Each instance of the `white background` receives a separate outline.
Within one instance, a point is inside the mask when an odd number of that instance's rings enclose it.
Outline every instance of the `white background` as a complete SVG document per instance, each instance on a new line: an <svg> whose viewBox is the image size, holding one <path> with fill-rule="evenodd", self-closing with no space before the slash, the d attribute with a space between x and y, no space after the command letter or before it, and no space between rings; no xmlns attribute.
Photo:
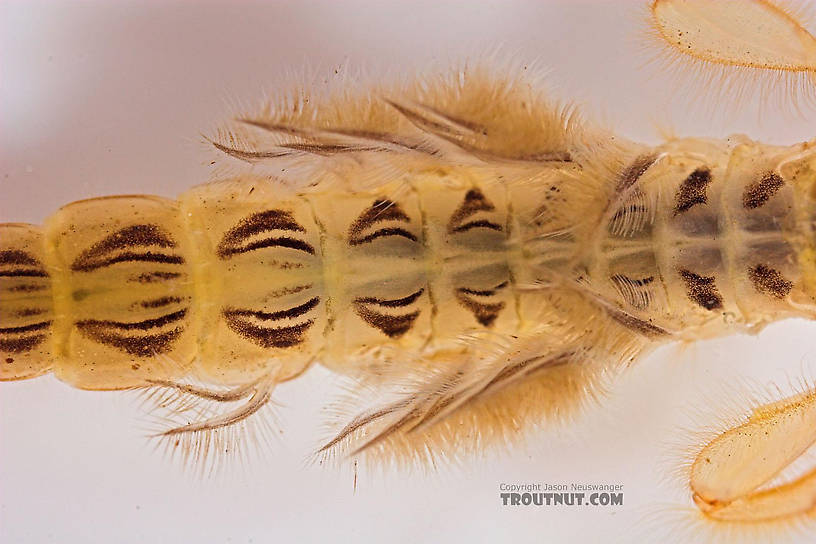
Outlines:
<svg viewBox="0 0 816 544"><path fill-rule="evenodd" d="M722 399L744 400L744 384L762 390L804 375L813 378L814 326L788 321L768 328L757 337L738 337L661 350L622 376L605 402L582 419L501 454L487 452L485 459L463 459L454 467L425 472L372 472L361 466L355 493L352 470L304 465L303 460L317 441L322 408L336 392L336 378L320 368L276 391L282 430L273 450L243 472L203 482L151 450L140 433L140 412L132 395L75 391L50 377L0 386L0 542L400 542L437 541L588 542L645 539L685 540L689 497L671 473L684 447L695 443L684 428L717 424L709 416ZM788 143L814 136L807 120L769 112L760 120L752 103L730 116L711 116L701 107L689 107L686 97L669 92L671 80L645 67L640 40L642 2L580 1L495 1L194 3L180 2L3 2L0 15L0 221L40 222L64 202L105 194L150 193L171 196L208 179L211 154L199 136L227 118L236 104L253 105L297 74L363 68L374 76L436 68L502 48L505 57L546 66L556 95L575 101L627 137L653 143L659 142L658 125L671 127L680 135L722 136L739 131L759 139ZM618 508L509 508L499 504L500 482L623 483L626 505Z"/></svg>

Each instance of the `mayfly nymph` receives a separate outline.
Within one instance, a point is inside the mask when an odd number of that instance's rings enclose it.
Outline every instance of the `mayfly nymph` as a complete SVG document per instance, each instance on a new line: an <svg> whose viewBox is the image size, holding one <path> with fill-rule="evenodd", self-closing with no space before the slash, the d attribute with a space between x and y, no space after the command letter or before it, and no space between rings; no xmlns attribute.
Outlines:
<svg viewBox="0 0 816 544"><path fill-rule="evenodd" d="M243 169L172 199L141 195L103 197L67 204L40 225L0 223L0 380L21 380L51 373L67 384L86 390L145 390L184 411L184 419L159 435L196 457L218 442L215 434L251 421L274 397L275 388L319 364L387 393L347 420L319 451L427 458L507 440L531 423L568 412L592 395L605 376L617 372L659 345L758 329L770 322L793 317L816 318L816 142L777 147L739 136L722 139L675 138L655 147L626 141L582 121L572 108L557 106L527 81L474 67L403 86L315 101L296 95L255 114L240 117L211 140L214 148ZM777 486L766 485L816 440L816 393L809 391L756 409L749 419L706 444L689 474L693 500L709 518L723 521L765 521L809 512L816 496L816 472ZM727 32L686 33L695 22L707 29L736 9L721 7L710 14L697 2L653 2L654 30L664 39L701 62L752 68L791 71L805 83L814 78L812 36L768 2L749 2L755 20L768 19L775 36L795 35L797 62L788 66L767 46L750 62L730 49Z"/></svg>

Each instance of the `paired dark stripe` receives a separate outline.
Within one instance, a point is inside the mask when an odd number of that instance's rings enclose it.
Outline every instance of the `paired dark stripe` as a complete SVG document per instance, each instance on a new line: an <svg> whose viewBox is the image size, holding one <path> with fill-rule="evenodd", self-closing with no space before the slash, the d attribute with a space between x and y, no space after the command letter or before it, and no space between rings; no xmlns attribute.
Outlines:
<svg viewBox="0 0 816 544"><path fill-rule="evenodd" d="M466 193L462 202L459 206L453 213L448 223L447 229L449 234L464 232L476 228L488 228L499 231L503 230L502 226L494 222L487 220L480 220L463 223L465 220L479 212L491 212L495 211L495 207L484 195L479 189L471 189Z"/></svg>
<svg viewBox="0 0 816 544"><path fill-rule="evenodd" d="M716 287L715 282L715 277L700 276L685 269L679 269L679 274L686 284L688 298L693 302L709 311L717 310L723 308L723 299Z"/></svg>
<svg viewBox="0 0 816 544"><path fill-rule="evenodd" d="M10 270L4 270L0 271L0 277L49 277L49 274L45 270L41 269L14 269Z"/></svg>
<svg viewBox="0 0 816 544"><path fill-rule="evenodd" d="M184 328L179 326L169 331L133 336L124 335L123 331L145 331L181 321L187 314L187 310L183 309L160 317L131 323L106 320L83 320L73 323L79 332L85 337L101 344L108 345L132 355L140 357L148 357L166 353L172 350L173 343L183 332Z"/></svg>
<svg viewBox="0 0 816 544"><path fill-rule="evenodd" d="M275 290L268 293L267 297L278 298L284 296L298 293L312 288L314 284L304 284L291 287L284 287Z"/></svg>
<svg viewBox="0 0 816 544"><path fill-rule="evenodd" d="M30 332L41 331L50 327L53 322L49 320L27 325L14 327L0 328L0 334L18 334Z"/></svg>
<svg viewBox="0 0 816 544"><path fill-rule="evenodd" d="M166 306L177 303L180 303L184 300L180 297L176 296L165 296L154 299L142 301L137 304L143 308L148 309L158 308Z"/></svg>
<svg viewBox="0 0 816 544"><path fill-rule="evenodd" d="M174 322L184 319L187 314L187 308L152 319L149 319L137 322L124 322L105 320L83 320L75 322L75 326L81 329L88 329L107 328L125 331L138 330L145 331L154 328L161 327Z"/></svg>
<svg viewBox="0 0 816 544"><path fill-rule="evenodd" d="M280 247L293 249L303 251L311 255L315 255L315 248L310 244L301 240L289 237L275 237L255 241L245 246L237 247L227 247L221 248L219 245L218 256L222 259L228 259L234 255L270 247Z"/></svg>
<svg viewBox="0 0 816 544"><path fill-rule="evenodd" d="M461 293L466 294L480 296L490 296L495 295L497 291L506 287L509 283L509 281L504 281L493 288L488 290L478 290L466 288L458 288L457 291Z"/></svg>
<svg viewBox="0 0 816 544"><path fill-rule="evenodd" d="M417 237L412 233L400 227L390 227L386 228L380 229L373 233L361 238L350 238L348 243L352 246L355 246L367 243L381 237L394 236L399 236L410 240L414 242L418 241Z"/></svg>
<svg viewBox="0 0 816 544"><path fill-rule="evenodd" d="M48 310L41 308L23 308L12 313L15 318L21 318L30 317L45 314Z"/></svg>
<svg viewBox="0 0 816 544"><path fill-rule="evenodd" d="M142 283L153 283L171 280L180 278L183 274L175 272L161 272L157 271L157 272L142 273L138 275L130 277L127 281Z"/></svg>
<svg viewBox="0 0 816 544"><path fill-rule="evenodd" d="M369 304L383 308L404 308L414 303L424 292L424 288L405 297L397 299L382 299L374 297L359 297L354 300L353 305L358 316L371 326L379 330L391 338L397 338L403 335L411 329L420 312L419 310L403 315L390 315L381 313L371 309Z"/></svg>
<svg viewBox="0 0 816 544"><path fill-rule="evenodd" d="M374 304L383 307L391 308L408 306L417 300L424 292L424 288L422 288L417 291L403 298L390 300L371 297L360 297L355 299L354 302L358 304Z"/></svg>
<svg viewBox="0 0 816 544"><path fill-rule="evenodd" d="M482 325L486 327L491 327L501 312L506 306L505 302L491 303L484 303L478 302L460 293L456 293L456 298L459 303L467 309L472 312L477 321Z"/></svg>
<svg viewBox="0 0 816 544"><path fill-rule="evenodd" d="M710 170L706 167L702 167L695 170L682 182L677 193L674 211L675 215L685 212L697 204L705 204L707 200L706 190L712 179Z"/></svg>
<svg viewBox="0 0 816 544"><path fill-rule="evenodd" d="M454 293L457 301L474 315L475 319L482 325L486 327L491 327L500 314L502 310L506 307L506 303L502 301L494 303L477 301L471 297L475 296L488 297L496 295L497 291L507 286L509 282L505 281L493 288L488 290L477 290L465 288L457 288Z"/></svg>
<svg viewBox="0 0 816 544"><path fill-rule="evenodd" d="M25 251L19 250L4 250L0 252L0 265L24 265L42 267L42 263Z"/></svg>
<svg viewBox="0 0 816 544"><path fill-rule="evenodd" d="M350 246L356 246L370 242L378 238L390 236L399 236L417 243L418 237L403 227L385 227L367 235L363 235L364 231L372 227L377 223L385 221L395 221L410 224L410 219L396 202L381 199L376 201L364 211L360 215L351 225L348 232L348 242Z"/></svg>
<svg viewBox="0 0 816 544"><path fill-rule="evenodd" d="M759 264L749 269L748 274L749 278L757 291L779 299L783 299L789 294L793 287L793 283L789 281L777 270L765 265Z"/></svg>
<svg viewBox="0 0 816 544"><path fill-rule="evenodd" d="M355 305L355 311L366 323L382 332L387 336L391 338L398 338L402 336L412 328L415 321L421 312L418 310L409 314L397 316L388 315L375 312L361 305Z"/></svg>
<svg viewBox="0 0 816 544"><path fill-rule="evenodd" d="M349 235L353 236L357 235L366 229L372 227L375 223L389 220L410 223L410 219L403 211L398 204L389 200L382 199L376 201L357 218L350 228Z"/></svg>
<svg viewBox="0 0 816 544"><path fill-rule="evenodd" d="M33 350L43 342L46 338L46 334L35 334L37 335L26 336L19 338L8 339L4 338L0 338L0 351L7 353L22 353Z"/></svg>
<svg viewBox="0 0 816 544"><path fill-rule="evenodd" d="M747 209L755 209L764 205L785 183L782 177L773 172L767 172L758 180L747 186L743 194L743 206Z"/></svg>
<svg viewBox="0 0 816 544"><path fill-rule="evenodd" d="M23 353L34 349L42 343L48 336L44 333L51 325L52 321L49 320L22 326L0 328L0 351L8 353ZM14 336L22 335L18 337Z"/></svg>
<svg viewBox="0 0 816 544"><path fill-rule="evenodd" d="M186 261L181 257L176 255L169 255L161 253L147 252L139 253L127 251L110 258L83 262L75 261L72 266L72 270L80 272L88 272L123 262L150 262L166 264L182 264Z"/></svg>
<svg viewBox="0 0 816 544"><path fill-rule="evenodd" d="M22 250L5 250L0 252L0 266L14 266L18 267L4 270L0 270L0 277L50 277L42 263L32 255Z"/></svg>
<svg viewBox="0 0 816 544"><path fill-rule="evenodd" d="M156 225L142 224L123 228L106 237L81 253L74 261L71 266L72 271L88 272L122 262L152 262L168 264L181 264L185 262L181 256L150 251L136 252L135 249L157 246L161 248L175 248L176 244L169 235ZM120 254L114 253L121 250L127 250Z"/></svg>
<svg viewBox="0 0 816 544"><path fill-rule="evenodd" d="M502 226L488 220L478 220L476 221L472 221L456 227L450 232L455 233L465 232L475 228L487 228L498 231L504 230Z"/></svg>
<svg viewBox="0 0 816 544"><path fill-rule="evenodd" d="M277 237L272 237L243 245L250 238L261 233L278 230L294 232L306 232L304 227L297 222L291 213L285 210L274 209L256 213L242 220L225 234L217 248L217 255L222 259L227 259L234 255L268 247L286 247L301 250L313 255L316 253L310 244L289 236Z"/></svg>
<svg viewBox="0 0 816 544"><path fill-rule="evenodd" d="M226 309L222 311L222 315L228 319L232 319L240 317L252 317L260 320L269 321L284 319L294 319L307 313L318 305L320 300L319 297L315 297L302 304L289 309L275 312L270 312L256 311L241 309Z"/></svg>
<svg viewBox="0 0 816 544"><path fill-rule="evenodd" d="M255 325L241 319L225 315L227 326L237 334L267 349L272 348L285 348L294 346L303 343L306 331L314 324L314 320L309 320L301 324L286 327L274 328L266 328Z"/></svg>
<svg viewBox="0 0 816 544"><path fill-rule="evenodd" d="M263 321L276 321L301 317L317 307L320 301L320 297L314 297L304 303L285 310L274 312L268 312L229 308L222 309L222 315L228 327L238 335L264 348L285 348L294 346L304 342L304 335L314 323L314 318L300 324L282 327L263 327L246 320L252 318Z"/></svg>
<svg viewBox="0 0 816 544"><path fill-rule="evenodd" d="M48 289L48 285L28 284L22 284L20 285L13 286L6 289L10 292L33 292L40 291Z"/></svg>
<svg viewBox="0 0 816 544"><path fill-rule="evenodd" d="M105 344L137 357L151 357L171 351L173 343L183 332L183 328L179 327L167 332L137 336L127 336L92 325L77 327L84 336L101 344Z"/></svg>

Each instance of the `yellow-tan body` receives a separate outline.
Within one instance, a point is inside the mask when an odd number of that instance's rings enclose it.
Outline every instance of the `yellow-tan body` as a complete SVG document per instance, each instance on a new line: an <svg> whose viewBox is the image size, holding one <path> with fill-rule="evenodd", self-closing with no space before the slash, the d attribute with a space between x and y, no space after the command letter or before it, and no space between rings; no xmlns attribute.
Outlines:
<svg viewBox="0 0 816 544"><path fill-rule="evenodd" d="M363 408L322 449L435 458L448 450L498 442L549 417L561 416L596 395L603 379L660 344L751 330L787 317L815 317L816 253L814 232L816 157L812 142L786 147L767 146L738 136L725 140L675 139L655 148L630 143L579 122L569 109L555 107L524 82L493 78L478 70L360 97L340 96L321 105L300 96L234 123L212 143L227 156L250 165L211 184L195 187L175 200L149 196L114 196L70 203L39 226L0 224L0 380L27 379L50 372L71 386L92 390L146 389L176 392L186 410L197 402L214 404L162 433L203 457L217 441L210 433L241 425L270 401L273 389L318 363L359 380ZM690 485L695 503L711 519L747 521L793 517L811 508L813 473L778 487L756 491L816 440L811 426L816 397L809 392L757 409L746 424L732 428L707 444L692 466ZM707 10L699 1L688 6L667 0L652 4L658 25L685 21L675 9ZM390 389L391 397L368 399L369 389ZM786 439L791 446L780 454L772 449ZM235 410L220 405L243 401Z"/></svg>

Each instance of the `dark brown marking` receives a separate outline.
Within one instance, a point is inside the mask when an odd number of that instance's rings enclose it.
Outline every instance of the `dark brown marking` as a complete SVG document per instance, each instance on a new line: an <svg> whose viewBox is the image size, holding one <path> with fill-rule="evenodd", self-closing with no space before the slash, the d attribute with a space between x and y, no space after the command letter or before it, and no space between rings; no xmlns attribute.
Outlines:
<svg viewBox="0 0 816 544"><path fill-rule="evenodd" d="M32 350L42 343L46 338L46 334L38 334L34 335L11 339L0 338L0 351L7 353L23 353Z"/></svg>
<svg viewBox="0 0 816 544"><path fill-rule="evenodd" d="M123 262L151 262L165 264L182 264L186 261L181 257L176 255L168 255L160 253L148 252L139 253L127 251L107 259L102 259L80 263L76 260L72 266L73 271L88 272Z"/></svg>
<svg viewBox="0 0 816 544"><path fill-rule="evenodd" d="M495 210L495 206L488 200L480 190L476 189L470 189L465 195L463 201L457 209L453 213L450 220L450 224L456 224L480 211L485 211L490 212Z"/></svg>
<svg viewBox="0 0 816 544"><path fill-rule="evenodd" d="M318 305L320 300L319 297L315 297L300 305L285 310L274 312L268 312L229 308L222 311L222 315L228 320L243 317L252 317L260 320L271 321L285 319L293 319L307 313Z"/></svg>
<svg viewBox="0 0 816 544"><path fill-rule="evenodd" d="M127 336L93 325L87 325L78 328L81 333L88 338L102 344L108 345L137 357L150 357L169 352L172 348L173 343L183 331L183 328L179 327L167 332L137 336Z"/></svg>
<svg viewBox="0 0 816 544"><path fill-rule="evenodd" d="M0 265L25 265L38 267L42 267L42 263L25 251L19 250L5 250L0 252Z"/></svg>
<svg viewBox="0 0 816 544"><path fill-rule="evenodd" d="M486 290L478 290L466 288L460 288L456 291L466 294L480 296L491 296L496 294L496 291L505 287L509 284L509 281L504 281L492 289Z"/></svg>
<svg viewBox="0 0 816 544"><path fill-rule="evenodd" d="M290 212L283 210L276 210L274 209L256 213L242 220L225 235L222 243L224 242L236 244L247 238L260 233L273 230L284 230L300 232L305 232L305 229L295 220Z"/></svg>
<svg viewBox="0 0 816 544"><path fill-rule="evenodd" d="M49 277L49 274L45 270L41 269L14 269L10 270L6 270L0 271L0 277Z"/></svg>
<svg viewBox="0 0 816 544"><path fill-rule="evenodd" d="M502 231L503 227L491 221L483 219L469 222L455 228L450 232L455 233L465 232L475 228L487 228L498 231Z"/></svg>
<svg viewBox="0 0 816 544"><path fill-rule="evenodd" d="M749 269L748 274L756 290L779 299L783 299L789 294L793 287L793 283L785 279L783 275L778 271L765 265L759 264Z"/></svg>
<svg viewBox="0 0 816 544"><path fill-rule="evenodd" d="M269 247L283 247L303 251L311 255L315 254L314 247L307 242L297 239L289 237L274 237L272 238L262 239L242 247L236 247L219 249L218 256L223 259L227 259L235 255Z"/></svg>
<svg viewBox="0 0 816 544"><path fill-rule="evenodd" d="M473 299L472 296L477 296L486 297L495 296L497 291L507 286L508 282L506 281L501 283L492 289L486 290L478 290L466 288L457 288L454 294L456 299L459 303L473 314L476 319L482 326L491 327L501 312L506 306L506 302L481 302Z"/></svg>
<svg viewBox="0 0 816 544"><path fill-rule="evenodd" d="M21 284L8 288L8 292L33 292L40 291L48 289L48 286L44 285L28 284Z"/></svg>
<svg viewBox="0 0 816 544"><path fill-rule="evenodd" d="M723 306L723 300L715 285L715 277L706 277L695 274L685 269L680 269L678 272L686 284L687 288L687 294L690 300L702 307L710 311L721 309Z"/></svg>
<svg viewBox="0 0 816 544"><path fill-rule="evenodd" d="M173 343L180 335L184 329L180 326L168 331L157 333L134 336L125 335L120 331L147 331L153 328L158 328L184 319L187 313L186 308L157 318L130 323L105 320L82 320L74 323L75 327L86 337L99 343L111 346L132 355L142 357L150 357L170 351Z"/></svg>
<svg viewBox="0 0 816 544"><path fill-rule="evenodd" d="M27 325L14 327L0 328L0 334L18 334L37 331L41 331L50 327L53 322L49 320Z"/></svg>
<svg viewBox="0 0 816 544"><path fill-rule="evenodd" d="M392 236L399 236L410 240L416 242L418 241L417 237L412 233L400 227L389 227L387 228L383 228L378 230L373 233L361 238L353 238L349 239L349 244L355 246L367 243L381 237Z"/></svg>
<svg viewBox="0 0 816 544"><path fill-rule="evenodd" d="M309 320L301 324L287 327L273 328L266 328L258 326L239 318L225 316L227 326L235 333L267 349L272 348L288 348L299 344L304 341L303 335L313 324L315 320Z"/></svg>
<svg viewBox="0 0 816 544"><path fill-rule="evenodd" d="M145 331L152 328L161 327L174 322L184 319L187 313L187 309L183 309L157 318L149 319L137 322L122 322L106 320L83 320L75 322L74 325L81 329L86 329L107 328L125 331L138 330Z"/></svg>
<svg viewBox="0 0 816 544"><path fill-rule="evenodd" d="M156 246L163 248L175 248L176 245L171 236L156 225L146 224L141 224L123 228L106 237L81 253L70 266L73 271L87 272L121 262L133 261L166 263L167 264L180 264L184 262L183 258L175 255L170 255L150 251L142 252L127 251L118 255L113 254L119 250L132 250L136 248Z"/></svg>
<svg viewBox="0 0 816 544"><path fill-rule="evenodd" d="M397 316L388 315L375 312L362 305L355 304L355 311L365 322L381 331L387 336L391 338L398 338L402 336L410 330L420 313L419 309L409 314Z"/></svg>
<svg viewBox="0 0 816 544"><path fill-rule="evenodd" d="M158 308L166 306L177 303L181 303L183 299L177 296L164 296L155 299L142 301L139 302L138 305L146 309Z"/></svg>
<svg viewBox="0 0 816 544"><path fill-rule="evenodd" d="M453 213L448 223L447 229L450 234L468 231L474 228L488 228L499 231L503 230L502 226L494 222L485 219L463 223L468 218L481 211L488 212L495 211L495 207L483 194L479 189L471 189L466 193L462 203Z"/></svg>
<svg viewBox="0 0 816 544"><path fill-rule="evenodd" d="M461 293L457 292L456 297L457 301L468 310L472 312L477 321L482 325L486 327L491 327L501 312L506 306L505 302L491 303L480 303L466 296Z"/></svg>
<svg viewBox="0 0 816 544"><path fill-rule="evenodd" d="M47 312L47 310L40 308L23 308L25 309L18 310L13 313L13 317L20 318L30 317L34 316L41 315Z"/></svg>
<svg viewBox="0 0 816 544"><path fill-rule="evenodd" d="M707 202L706 189L712 180L710 171L706 166L695 170L682 182L677 193L674 214L676 215L684 212L698 204L703 204Z"/></svg>
<svg viewBox="0 0 816 544"><path fill-rule="evenodd" d="M132 277L127 281L142 283L153 283L181 278L182 274L174 272L150 272L148 273L143 273Z"/></svg>
<svg viewBox="0 0 816 544"><path fill-rule="evenodd" d="M747 186L743 194L743 206L747 209L755 209L760 207L766 203L785 183L782 177L773 172L767 172L758 180Z"/></svg>
<svg viewBox="0 0 816 544"><path fill-rule="evenodd" d="M283 287L269 292L267 296L269 297L276 298L281 297L287 295L295 294L312 288L314 284L304 284L291 287Z"/></svg>
<svg viewBox="0 0 816 544"><path fill-rule="evenodd" d="M616 193L620 193L626 190L635 184L639 179L654 163L657 159L657 154L648 154L637 157L632 164L623 171L620 176L616 188Z"/></svg>
<svg viewBox="0 0 816 544"><path fill-rule="evenodd" d="M21 353L32 350L42 343L48 337L44 332L52 325L52 321L48 320L27 325L0 328L0 351L11 353ZM17 335L23 335L18 337L13 337Z"/></svg>
<svg viewBox="0 0 816 544"><path fill-rule="evenodd" d="M351 226L349 230L349 236L355 236L376 223L390 220L410 223L410 219L403 211L399 205L389 200L381 199L376 201L359 216Z"/></svg>
<svg viewBox="0 0 816 544"><path fill-rule="evenodd" d="M417 300L421 296L424 291L424 287L417 291L403 298L390 300L371 297L360 297L355 299L354 302L358 304L375 304L384 307L392 308L408 306Z"/></svg>
<svg viewBox="0 0 816 544"><path fill-rule="evenodd" d="M4 265L17 266L14 268L0 271L0 277L49 277L42 263L30 254L21 250L5 250L0 252L0 265Z"/></svg>
<svg viewBox="0 0 816 544"><path fill-rule="evenodd" d="M266 232L277 230L296 232L306 232L303 226L296 221L289 211L274 209L256 213L242 220L225 234L218 246L216 251L219 258L225 260L236 254L244 253L268 247L283 247L300 250L312 255L316 254L314 248L308 243L290 236L272 237L255 241L246 245L241 245L253 236Z"/></svg>
<svg viewBox="0 0 816 544"><path fill-rule="evenodd" d="M395 221L410 224L410 219L398 205L392 201L380 199L375 201L372 205L362 212L350 227L348 232L349 244L355 246L367 243L381 237L390 236L400 236L415 242L419 241L415 235L402 227L386 227L364 236L363 232L367 229L373 227L376 223L386 221Z"/></svg>

